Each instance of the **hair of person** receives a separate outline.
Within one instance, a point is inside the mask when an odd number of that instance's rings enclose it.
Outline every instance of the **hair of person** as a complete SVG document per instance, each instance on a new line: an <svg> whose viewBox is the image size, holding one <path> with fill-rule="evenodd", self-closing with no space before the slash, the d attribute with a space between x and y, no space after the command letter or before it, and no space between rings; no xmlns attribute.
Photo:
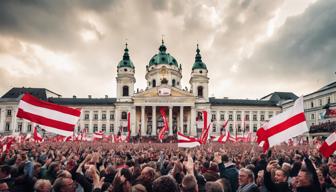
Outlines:
<svg viewBox="0 0 336 192"><path fill-rule="evenodd" d="M183 178L182 183L181 187L182 191L183 192L194 192L197 190L198 184L197 186L197 181L195 177L196 176L191 175L187 175Z"/></svg>
<svg viewBox="0 0 336 192"><path fill-rule="evenodd" d="M221 184L223 188L224 192L232 192L231 185L230 181L228 179L224 178L221 178L216 181L216 182Z"/></svg>
<svg viewBox="0 0 336 192"><path fill-rule="evenodd" d="M300 171L305 173L308 178L309 182L312 183L313 183L313 174L306 168L302 168Z"/></svg>
<svg viewBox="0 0 336 192"><path fill-rule="evenodd" d="M177 183L173 177L169 176L162 176L158 178L152 183L152 187L153 191L168 192L179 192L178 184Z"/></svg>
<svg viewBox="0 0 336 192"><path fill-rule="evenodd" d="M249 177L252 181L253 183L254 181L254 175L252 171L253 170L251 170L247 168L242 168L238 171L246 173L248 175L248 179Z"/></svg>
<svg viewBox="0 0 336 192"><path fill-rule="evenodd" d="M53 191L56 192L60 192L62 185L63 187L64 181L63 182L64 178L62 177L60 177L56 179L53 184Z"/></svg>
<svg viewBox="0 0 336 192"><path fill-rule="evenodd" d="M49 180L43 179L39 179L39 181L38 179L34 185L34 186L35 191L39 191L37 190L44 186L48 186L51 190L52 186Z"/></svg>
<svg viewBox="0 0 336 192"><path fill-rule="evenodd" d="M217 182L208 182L205 184L205 188L206 192L222 192L224 191L221 185L222 184L220 184Z"/></svg>
<svg viewBox="0 0 336 192"><path fill-rule="evenodd" d="M7 165L4 165L0 166L1 173L2 172L6 174L10 174L11 172L11 167Z"/></svg>

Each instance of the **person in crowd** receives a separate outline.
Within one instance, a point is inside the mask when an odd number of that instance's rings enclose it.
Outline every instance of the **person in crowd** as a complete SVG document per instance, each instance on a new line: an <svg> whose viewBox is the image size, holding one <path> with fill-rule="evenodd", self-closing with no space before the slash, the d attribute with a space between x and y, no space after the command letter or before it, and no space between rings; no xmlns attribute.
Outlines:
<svg viewBox="0 0 336 192"><path fill-rule="evenodd" d="M253 172L249 169L245 168L241 168L239 171L238 182L239 180L239 188L238 186L237 192L259 192L258 186L256 185L254 181L254 177Z"/></svg>

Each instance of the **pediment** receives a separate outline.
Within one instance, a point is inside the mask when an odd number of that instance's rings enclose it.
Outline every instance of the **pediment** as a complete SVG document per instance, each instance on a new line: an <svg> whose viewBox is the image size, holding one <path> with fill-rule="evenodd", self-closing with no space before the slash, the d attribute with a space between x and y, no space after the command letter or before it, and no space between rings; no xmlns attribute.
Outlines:
<svg viewBox="0 0 336 192"><path fill-rule="evenodd" d="M135 94L134 97L194 97L192 93L190 93L187 91L183 90L173 87L163 86L165 87L162 86L158 87L157 87L146 90Z"/></svg>

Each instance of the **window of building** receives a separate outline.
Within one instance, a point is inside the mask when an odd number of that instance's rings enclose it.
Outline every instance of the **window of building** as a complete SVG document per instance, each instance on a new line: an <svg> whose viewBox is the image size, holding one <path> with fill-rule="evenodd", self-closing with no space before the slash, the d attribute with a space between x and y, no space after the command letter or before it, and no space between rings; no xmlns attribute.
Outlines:
<svg viewBox="0 0 336 192"><path fill-rule="evenodd" d="M237 114L237 120L240 121L241 119L241 114Z"/></svg>
<svg viewBox="0 0 336 192"><path fill-rule="evenodd" d="M249 117L251 117L249 115L245 115L245 120L248 121L249 121Z"/></svg>
<svg viewBox="0 0 336 192"><path fill-rule="evenodd" d="M255 114L253 114L253 121L257 121L257 115Z"/></svg>
<svg viewBox="0 0 336 192"><path fill-rule="evenodd" d="M106 120L106 114L104 112L102 115L102 120Z"/></svg>
<svg viewBox="0 0 336 192"><path fill-rule="evenodd" d="M241 132L242 131L241 126L240 124L237 125L238 129L238 132Z"/></svg>
<svg viewBox="0 0 336 192"><path fill-rule="evenodd" d="M253 127L253 131L256 132L257 130L257 124L254 124Z"/></svg>
<svg viewBox="0 0 336 192"><path fill-rule="evenodd" d="M172 81L172 85L174 88L176 84L176 80L174 78Z"/></svg>
<svg viewBox="0 0 336 192"><path fill-rule="evenodd" d="M96 124L94 124L93 128L93 132L97 132L98 130L98 125Z"/></svg>
<svg viewBox="0 0 336 192"><path fill-rule="evenodd" d="M22 132L22 122L19 122L17 125L17 130L16 128L15 132Z"/></svg>
<svg viewBox="0 0 336 192"><path fill-rule="evenodd" d="M330 97L327 97L327 103L330 103Z"/></svg>
<svg viewBox="0 0 336 192"><path fill-rule="evenodd" d="M127 112L122 112L121 115L121 119L123 120L127 120Z"/></svg>
<svg viewBox="0 0 336 192"><path fill-rule="evenodd" d="M114 124L110 124L110 132L113 133L114 133Z"/></svg>
<svg viewBox="0 0 336 192"><path fill-rule="evenodd" d="M216 114L212 114L212 118L211 119L212 121L216 121Z"/></svg>
<svg viewBox="0 0 336 192"><path fill-rule="evenodd" d="M89 124L85 124L84 127L86 130L87 132L89 128Z"/></svg>
<svg viewBox="0 0 336 192"><path fill-rule="evenodd" d="M315 107L314 106L313 100L311 103L311 108Z"/></svg>
<svg viewBox="0 0 336 192"><path fill-rule="evenodd" d="M156 80L154 78L152 81L152 86L155 87L156 87Z"/></svg>
<svg viewBox="0 0 336 192"><path fill-rule="evenodd" d="M315 115L313 114L311 114L311 120L314 120L315 119Z"/></svg>
<svg viewBox="0 0 336 192"><path fill-rule="evenodd" d="M229 131L232 132L233 132L233 125L231 124L229 124Z"/></svg>
<svg viewBox="0 0 336 192"><path fill-rule="evenodd" d="M265 115L261 114L263 115L260 115L260 120L263 121L265 120Z"/></svg>
<svg viewBox="0 0 336 192"><path fill-rule="evenodd" d="M221 121L225 120L225 115L223 114L220 115L220 120L223 120Z"/></svg>
<svg viewBox="0 0 336 192"><path fill-rule="evenodd" d="M203 97L203 87L202 86L198 86L197 89L197 96L199 97Z"/></svg>
<svg viewBox="0 0 336 192"><path fill-rule="evenodd" d="M7 116L10 117L12 116L12 110L8 109L7 112Z"/></svg>
<svg viewBox="0 0 336 192"><path fill-rule="evenodd" d="M269 117L269 119L273 117L273 112L269 112L268 119Z"/></svg>
<svg viewBox="0 0 336 192"><path fill-rule="evenodd" d="M84 117L85 120L89 120L89 114L85 114Z"/></svg>
<svg viewBox="0 0 336 192"><path fill-rule="evenodd" d="M114 120L114 113L112 112L110 112L110 120Z"/></svg>
<svg viewBox="0 0 336 192"><path fill-rule="evenodd" d="M216 128L216 124L213 124L212 128L212 132L216 132L217 131Z"/></svg>
<svg viewBox="0 0 336 192"><path fill-rule="evenodd" d="M102 124L102 131L105 132L106 132L106 124Z"/></svg>
<svg viewBox="0 0 336 192"><path fill-rule="evenodd" d="M10 123L7 122L5 125L5 131L8 132L10 131Z"/></svg>
<svg viewBox="0 0 336 192"><path fill-rule="evenodd" d="M322 100L323 99L319 99L319 106L322 106L323 105Z"/></svg>
<svg viewBox="0 0 336 192"><path fill-rule="evenodd" d="M94 115L94 120L98 120L98 114L96 112Z"/></svg>
<svg viewBox="0 0 336 192"><path fill-rule="evenodd" d="M123 95L121 96L129 96L129 87L127 86L123 86L123 92L122 90Z"/></svg>
<svg viewBox="0 0 336 192"><path fill-rule="evenodd" d="M196 121L203 121L203 117L202 112L198 112L197 115L196 119L198 120Z"/></svg>
<svg viewBox="0 0 336 192"><path fill-rule="evenodd" d="M231 114L229 114L229 120L233 121L231 120L233 120L233 115Z"/></svg>
<svg viewBox="0 0 336 192"><path fill-rule="evenodd" d="M27 132L31 132L32 130L32 126L33 125L29 124L27 126Z"/></svg>

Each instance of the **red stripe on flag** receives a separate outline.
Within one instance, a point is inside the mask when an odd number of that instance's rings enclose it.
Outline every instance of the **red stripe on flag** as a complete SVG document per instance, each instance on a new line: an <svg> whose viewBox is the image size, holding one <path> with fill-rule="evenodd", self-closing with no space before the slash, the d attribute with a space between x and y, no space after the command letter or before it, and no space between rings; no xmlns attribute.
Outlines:
<svg viewBox="0 0 336 192"><path fill-rule="evenodd" d="M46 108L53 110L54 110L71 115L79 117L81 112L79 111L81 110L74 109L67 107L58 105L41 100L38 99L34 97L29 94L25 94L22 98L21 100L22 100L28 103L39 107Z"/></svg>
<svg viewBox="0 0 336 192"><path fill-rule="evenodd" d="M60 129L61 130L73 132L74 130L75 125L62 122L50 119L40 116L26 112L19 108L17 113L17 117L26 119L41 125L47 126Z"/></svg>
<svg viewBox="0 0 336 192"><path fill-rule="evenodd" d="M288 129L300 123L305 121L305 118L304 113L300 113L296 115L274 126L270 128L265 130L267 137L270 137Z"/></svg>

